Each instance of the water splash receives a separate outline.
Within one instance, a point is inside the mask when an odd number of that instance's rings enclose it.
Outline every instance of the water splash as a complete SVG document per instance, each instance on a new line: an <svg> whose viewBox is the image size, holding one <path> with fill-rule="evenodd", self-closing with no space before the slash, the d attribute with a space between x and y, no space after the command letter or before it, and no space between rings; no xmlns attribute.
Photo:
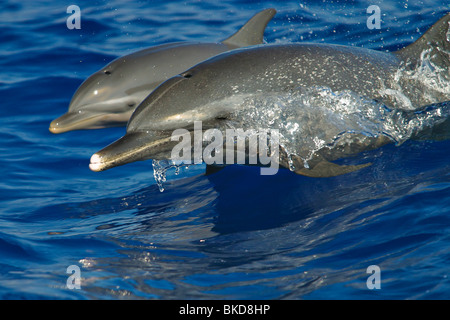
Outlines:
<svg viewBox="0 0 450 320"><path fill-rule="evenodd" d="M180 173L180 169L189 167L189 165L181 162L168 159L169 160L152 160L153 171L154 177L160 191L161 192L165 191L164 184L166 180L167 171L172 168L175 168L175 175L178 175Z"/></svg>
<svg viewBox="0 0 450 320"><path fill-rule="evenodd" d="M286 151L289 168L294 172L295 168L293 156L302 159L304 168L309 168L309 162L317 152L326 148L331 149L349 144L356 139L385 136L398 146L413 137L421 136L421 132L433 132L433 127L444 123L444 133L440 132L440 138L447 138L450 94L450 79L448 71L434 64L429 51L423 51L418 64L413 68L407 63L400 66L388 85L380 93L380 97L392 104L395 108L375 100L367 98L348 90L336 92L327 87L300 87L288 93L267 93L249 96L235 95L226 102L234 106L228 127L245 130L278 129L280 134L280 147ZM176 175L184 164L178 164L170 160L158 160L153 162L154 176L160 190L164 191L163 185L166 180L166 171L174 167ZM412 101L420 102L420 106L415 105ZM437 101L443 102L432 105Z"/></svg>
<svg viewBox="0 0 450 320"><path fill-rule="evenodd" d="M450 114L448 104L437 104L432 107L417 111L390 108L382 103L364 97L350 91L334 92L328 87L313 87L311 88L298 88L289 94L277 94L260 96L247 99L244 106L234 113L234 119L242 119L233 126L241 126L245 128L277 128L280 133L280 145L287 153L290 170L295 170L292 159L293 155L299 157L303 160L303 165L308 169L308 163L319 150L326 148L331 149L339 145L343 145L361 136L372 137L386 136L399 146L404 142L420 132L446 120Z"/></svg>
<svg viewBox="0 0 450 320"><path fill-rule="evenodd" d="M395 73L389 84L389 88L384 88L380 93L383 98L396 104L396 107L407 110L414 110L426 105L436 103L436 101L450 101L450 74L448 69L433 63L433 59L432 48L423 51L417 64L415 65L408 61L400 66ZM450 53L442 49L442 54L446 54L450 60ZM414 105L411 101L418 101L420 105ZM405 91L403 88L409 88Z"/></svg>

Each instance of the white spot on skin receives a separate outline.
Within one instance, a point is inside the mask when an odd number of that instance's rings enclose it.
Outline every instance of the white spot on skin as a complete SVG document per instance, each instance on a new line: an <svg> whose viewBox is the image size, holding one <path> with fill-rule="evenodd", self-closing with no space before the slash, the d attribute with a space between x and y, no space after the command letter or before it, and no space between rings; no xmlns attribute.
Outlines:
<svg viewBox="0 0 450 320"><path fill-rule="evenodd" d="M95 154L91 157L89 167L92 171L99 171L101 167L101 156L97 155L99 154Z"/></svg>

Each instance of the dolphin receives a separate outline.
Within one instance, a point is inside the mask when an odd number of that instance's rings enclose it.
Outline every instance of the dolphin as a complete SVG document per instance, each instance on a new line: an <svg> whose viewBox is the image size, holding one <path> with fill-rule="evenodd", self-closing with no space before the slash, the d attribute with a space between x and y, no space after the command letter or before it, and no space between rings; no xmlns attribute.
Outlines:
<svg viewBox="0 0 450 320"><path fill-rule="evenodd" d="M245 99L257 95L263 96L271 93L288 92L300 87L326 86L335 92L348 90L369 99L380 101L381 105L401 113L410 112L415 117L423 102L418 84L405 82L402 92L415 108L409 111L402 108L400 102L387 94L397 87L396 77L400 69L414 68L422 63L423 52L430 53L428 62L449 81L449 29L450 13L436 23L418 40L404 49L391 53L361 48L326 44L290 44L257 46L235 50L215 56L185 71L163 83L140 104L130 119L124 136L91 156L89 168L94 171L101 171L135 161L150 159L170 159L171 151L178 142L171 138L174 130L184 128L192 133L195 121L202 121L203 129L216 128L223 130L235 121L243 120L235 117L236 111L245 106ZM370 164L343 166L330 162L393 142L385 135L374 136L356 135L350 140L345 140L336 148L322 147L306 165L301 159L280 150L279 164L302 175L313 177L327 177L340 175L364 168ZM438 95L430 103L448 101L450 96Z"/></svg>
<svg viewBox="0 0 450 320"><path fill-rule="evenodd" d="M262 44L264 31L268 23L276 13L275 9L270 8L262 11L253 16L243 27L230 37L218 43L177 42L165 44L144 49L116 59L85 80L76 91L70 103L68 112L50 123L49 131L53 133L60 133L80 129L93 129L114 126L126 125L132 113L145 97L161 83L173 76L206 59L223 52L242 47Z"/></svg>

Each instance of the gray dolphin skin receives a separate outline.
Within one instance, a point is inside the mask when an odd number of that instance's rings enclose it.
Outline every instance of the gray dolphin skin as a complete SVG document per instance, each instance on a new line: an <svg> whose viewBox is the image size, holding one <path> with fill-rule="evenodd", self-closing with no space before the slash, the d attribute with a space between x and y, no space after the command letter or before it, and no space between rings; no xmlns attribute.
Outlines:
<svg viewBox="0 0 450 320"><path fill-rule="evenodd" d="M67 113L51 122L49 129L51 133L61 133L73 130L84 129L94 129L115 126L125 126L135 108L161 83L198 63L223 52L242 47L256 45L263 43L263 34L268 23L276 13L276 9L266 9L256 14L239 30L233 35L219 43L205 43L183 42L165 44L141 50L136 52L116 59L84 81L73 96Z"/></svg>
<svg viewBox="0 0 450 320"><path fill-rule="evenodd" d="M299 87L325 86L334 91L349 90L367 98L381 101L384 105L394 108L399 107L397 101L384 93L396 85L395 76L400 67L414 68L420 61L421 54L426 51L431 53L430 60L437 69L443 70L443 76L449 78L449 28L450 14L449 13L430 28L422 37L408 47L393 53L383 52L361 48L323 44L301 44L267 45L236 50L213 57L168 80L161 85L140 104L129 121L126 135L93 155L89 166L92 171L100 171L135 161L150 159L169 159L172 149L177 142L171 141L171 134L175 129L184 128L192 131L194 121L202 121L204 129L211 128L225 129L228 121L237 120L231 118L234 111L242 105L246 97L270 93L287 92ZM376 148L391 142L385 135L377 137L361 137L341 148L319 150L307 167L300 159L294 159L296 173L313 177L329 177L351 172L367 166L368 164L356 166L340 166L330 162L351 155ZM423 99L420 94L415 94L418 90L413 82L403 86L403 92L417 109L423 106ZM280 150L280 165L289 169L287 155ZM450 97L437 95L434 102L446 102Z"/></svg>

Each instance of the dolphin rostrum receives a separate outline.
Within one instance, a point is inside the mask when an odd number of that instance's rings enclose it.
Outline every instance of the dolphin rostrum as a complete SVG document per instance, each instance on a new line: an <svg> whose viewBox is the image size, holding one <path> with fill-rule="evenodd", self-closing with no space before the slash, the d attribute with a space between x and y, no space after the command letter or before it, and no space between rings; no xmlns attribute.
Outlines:
<svg viewBox="0 0 450 320"><path fill-rule="evenodd" d="M404 81L400 92L397 87L399 70L406 72L423 64L424 53L429 53L427 62L435 72L441 72L448 90L450 58L449 31L450 13L435 24L416 42L401 50L391 53L339 45L317 44L301 44L267 45L235 50L215 56L164 82L141 103L129 121L126 135L93 155L90 162L90 170L100 171L135 161L149 159L170 159L171 151L178 142L172 141L171 134L175 129L184 128L192 132L193 124L200 120L205 128L225 129L238 120L234 114L245 106L247 97L260 96L265 97L273 93L289 93L298 88L326 87L335 92L350 91L378 103L386 110L396 110L400 113L411 112L413 117L423 113L418 112L424 105L448 101L450 97L448 92L437 92L435 96L425 101L418 83ZM386 135L368 136L358 134L351 140L345 140L335 148L324 147L316 152L307 164L299 157L280 150L279 162L281 166L289 168L299 174L314 177L335 176L360 169L368 165L342 166L329 162L381 146L392 141ZM326 134L328 129L326 123L320 129ZM290 120L301 124L305 119ZM400 103L406 99L407 105ZM264 115L270 118L270 112ZM307 126L315 124L310 121Z"/></svg>
<svg viewBox="0 0 450 320"><path fill-rule="evenodd" d="M263 43L263 34L268 23L276 13L276 9L266 9L256 14L239 30L233 35L219 43L205 43L183 42L165 44L144 49L116 59L84 81L74 94L67 113L51 122L49 129L51 133L60 133L80 129L91 129L125 125L135 109L148 94L164 81L182 72L192 66L210 57L232 49L259 44Z"/></svg>

